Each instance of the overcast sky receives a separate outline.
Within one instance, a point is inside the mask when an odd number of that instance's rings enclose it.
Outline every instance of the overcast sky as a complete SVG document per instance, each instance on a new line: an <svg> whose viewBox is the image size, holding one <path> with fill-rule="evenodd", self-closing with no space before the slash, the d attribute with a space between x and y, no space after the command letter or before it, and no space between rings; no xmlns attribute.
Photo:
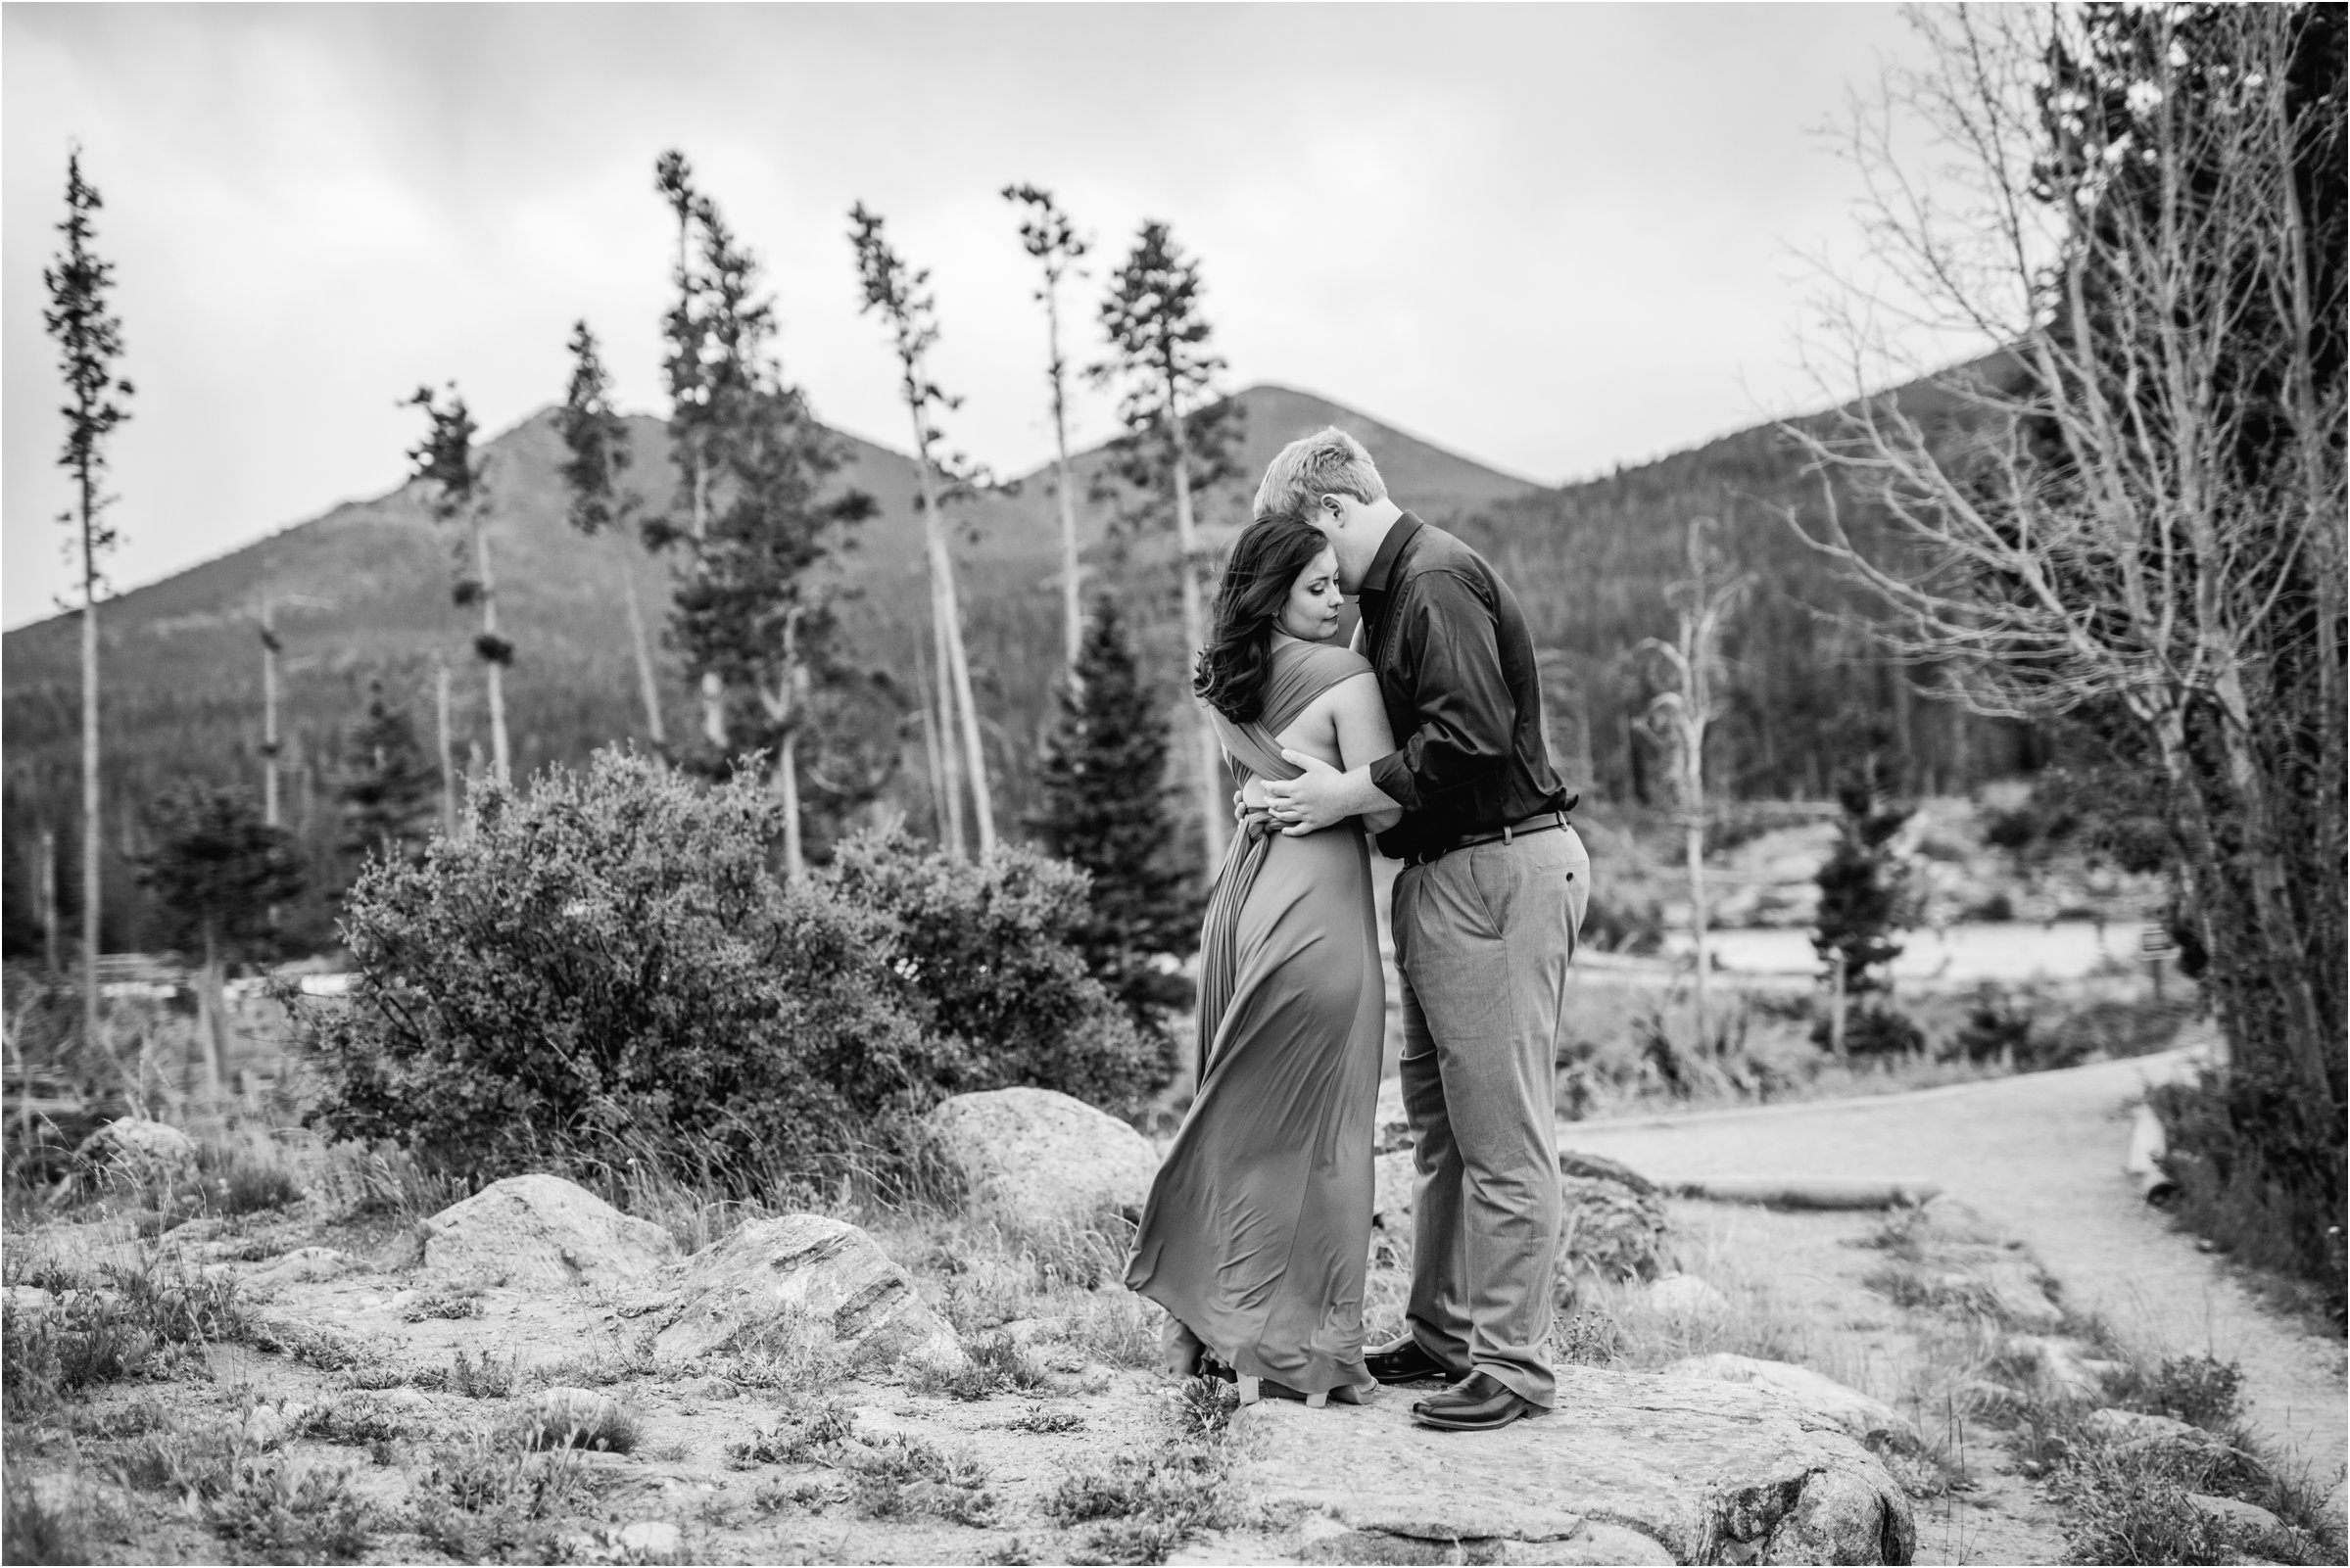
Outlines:
<svg viewBox="0 0 2350 1568"><path fill-rule="evenodd" d="M562 395L568 326L584 314L605 341L624 406L654 411L671 227L650 183L655 156L677 146L769 269L786 368L831 424L903 449L905 420L879 324L859 316L845 212L858 199L884 214L900 251L934 270L943 335L935 373L969 402L947 426L954 443L1008 476L1048 456L1040 316L1002 184L1046 184L1098 242L1073 350L1090 354L1097 282L1145 217L1164 219L1201 263L1231 388L1268 380L1310 389L1507 470L1552 483L1654 456L1819 400L1796 354L1815 283L1799 256L1854 250L1853 176L1816 132L1912 42L1896 11L1878 5L254 6L7 5L2 12L5 624L22 625L69 592L57 372L40 314L71 139L104 197L99 248L117 262L135 415L114 442L118 586L136 586L400 481L420 417L397 403L419 383L455 380L493 432ZM1110 400L1080 394L1079 444L1110 433Z"/></svg>

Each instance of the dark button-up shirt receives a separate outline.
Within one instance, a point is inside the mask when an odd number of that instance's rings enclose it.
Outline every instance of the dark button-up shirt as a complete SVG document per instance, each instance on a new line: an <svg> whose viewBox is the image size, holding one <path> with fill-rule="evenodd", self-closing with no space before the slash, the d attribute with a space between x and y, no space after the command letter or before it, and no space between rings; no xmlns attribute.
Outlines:
<svg viewBox="0 0 2350 1568"><path fill-rule="evenodd" d="M1398 750L1369 764L1369 781L1405 810L1397 825L1377 838L1382 854L1407 859L1574 802L1550 762L1533 641L1516 598L1482 557L1460 540L1406 511L1393 525L1365 577L1360 595L1364 651L1374 669Z"/></svg>

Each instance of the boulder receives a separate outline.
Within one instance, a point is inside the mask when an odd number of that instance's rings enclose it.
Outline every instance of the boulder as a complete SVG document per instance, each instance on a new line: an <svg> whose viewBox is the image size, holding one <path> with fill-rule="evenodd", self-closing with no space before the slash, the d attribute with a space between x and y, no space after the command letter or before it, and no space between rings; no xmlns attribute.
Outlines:
<svg viewBox="0 0 2350 1568"><path fill-rule="evenodd" d="M2200 1458L2213 1457L2232 1451L2226 1440L2207 1430L2174 1418L2119 1408L2102 1408L2088 1412L2082 1420L2082 1429L2089 1437L2130 1452L2161 1452Z"/></svg>
<svg viewBox="0 0 2350 1568"><path fill-rule="evenodd" d="M1563 1150L1559 1154L1562 1198L1561 1271L1619 1281L1653 1278L1666 1270L1670 1254L1667 1215L1662 1189L1626 1165L1604 1157Z"/></svg>
<svg viewBox="0 0 2350 1568"><path fill-rule="evenodd" d="M2060 1401L2075 1402L2103 1402L2109 1384L2129 1370L2124 1363L2091 1355L2082 1342L2061 1337L2018 1336L2011 1336L2005 1344L2011 1356L2031 1358L2041 1390ZM2159 1417L2144 1417L2148 1420L2165 1420ZM2134 1414L2117 1411L2117 1415Z"/></svg>
<svg viewBox="0 0 2350 1568"><path fill-rule="evenodd" d="M1603 1157L1562 1150L1560 1155L1562 1212L1557 1299L1563 1303L1573 1300L1578 1275L1620 1281L1653 1278L1667 1268L1670 1255L1667 1212L1661 1188L1628 1167ZM1417 1180L1414 1153L1409 1147L1378 1155L1374 1164L1373 1222L1382 1232L1409 1235Z"/></svg>
<svg viewBox="0 0 2350 1568"><path fill-rule="evenodd" d="M1345 1561L1907 1563L1916 1545L1909 1500L1878 1460L1830 1421L1764 1388L1569 1364L1559 1369L1557 1410L1493 1432L1435 1434L1410 1423L1408 1398L1384 1391L1363 1406L1316 1409L1273 1400L1240 1407L1236 1478L1249 1499L1288 1512L1323 1515L1316 1545ZM1482 1547L1455 1556L1454 1544Z"/></svg>
<svg viewBox="0 0 2350 1568"><path fill-rule="evenodd" d="M909 1279L860 1228L815 1214L793 1214L745 1224L697 1254L677 1271L654 1342L658 1354L687 1358L721 1351L755 1350L763 1338L788 1336L884 1364L913 1362L943 1370L958 1370L967 1361L951 1326L918 1297Z"/></svg>
<svg viewBox="0 0 2350 1568"><path fill-rule="evenodd" d="M143 1117L123 1117L107 1123L85 1139L75 1152L94 1163L112 1165L131 1174L151 1178L193 1174L197 1164L197 1148L188 1135L176 1126Z"/></svg>
<svg viewBox="0 0 2350 1568"><path fill-rule="evenodd" d="M927 1125L939 1151L965 1176L972 1209L1019 1231L1087 1224L1105 1210L1137 1219L1161 1161L1152 1143L1125 1122L1069 1095L1031 1086L954 1096L933 1109Z"/></svg>
<svg viewBox="0 0 2350 1568"><path fill-rule="evenodd" d="M676 1244L662 1226L628 1216L574 1183L549 1174L533 1173L504 1179L422 1221L424 1266L446 1283L535 1288L587 1285L609 1289L648 1276L676 1256Z"/></svg>
<svg viewBox="0 0 2350 1568"><path fill-rule="evenodd" d="M1809 1411L1828 1420L1873 1452L1915 1453L1922 1444L1914 1423L1886 1403L1804 1366L1722 1353L1685 1357L1663 1369L1669 1374L1774 1389L1790 1397Z"/></svg>

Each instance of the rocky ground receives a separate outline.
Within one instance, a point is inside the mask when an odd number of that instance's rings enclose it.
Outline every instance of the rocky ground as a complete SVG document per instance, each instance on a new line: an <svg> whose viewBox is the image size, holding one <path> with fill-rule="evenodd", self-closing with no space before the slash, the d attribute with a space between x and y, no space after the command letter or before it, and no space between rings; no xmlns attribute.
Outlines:
<svg viewBox="0 0 2350 1568"><path fill-rule="evenodd" d="M2092 1411L2138 1423L2091 1447L2147 1441L2191 1452L2206 1511L2277 1501L2195 1426L2149 1409L2109 1346L2083 1338L2031 1253L1964 1204L1806 1214L1667 1199L1635 1171L1590 1155L1565 1162L1581 1265L1564 1271L1554 1349L1563 1367L1559 1410L1496 1435L1433 1435L1409 1426L1404 1390L1356 1407L1236 1406L1228 1388L1157 1375L1154 1312L1119 1286L1120 1221L1154 1157L1124 1124L1033 1090L942 1111L938 1135L965 1177L958 1206L782 1215L743 1207L654 1225L552 1176L516 1177L430 1214L331 1205L323 1196L182 1219L168 1194L169 1138L123 1161L116 1197L7 1234L9 1560L476 1560L845 1562L1240 1561L1386 1562L2057 1561L2081 1512L2055 1486L2058 1428L2081 1446ZM1382 1329L1395 1321L1408 1275L1408 1190L1385 1168L1368 1309ZM2230 1528L2278 1561L2326 1560L2304 1537L2240 1518Z"/></svg>

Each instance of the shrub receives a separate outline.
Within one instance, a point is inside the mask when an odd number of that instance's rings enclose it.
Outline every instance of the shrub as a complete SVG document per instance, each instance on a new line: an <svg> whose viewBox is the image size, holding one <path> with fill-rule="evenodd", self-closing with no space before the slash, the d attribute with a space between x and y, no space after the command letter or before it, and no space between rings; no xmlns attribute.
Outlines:
<svg viewBox="0 0 2350 1568"><path fill-rule="evenodd" d="M485 1176L600 1158L647 1144L744 1184L775 1168L829 1172L889 1113L914 1108L959 1076L954 1045L923 1031L907 1011L889 919L811 885L782 886L765 862L780 826L774 799L745 778L701 791L649 760L608 749L583 774L552 768L525 799L500 789L477 793L468 834L436 840L422 864L378 859L363 871L348 901L344 930L360 981L351 1000L304 1009L299 1027L328 1082L311 1117L335 1137L400 1139L429 1157Z"/></svg>
<svg viewBox="0 0 2350 1568"><path fill-rule="evenodd" d="M1021 848L1002 848L983 866L931 854L902 834L864 834L843 842L822 881L841 905L883 918L895 929L895 973L910 987L918 1021L945 1043L972 1090L1026 1084L1058 1090L1114 1112L1129 1113L1158 1086L1166 1071L1161 1046L1138 1030L1127 1010L1088 974L1073 944L1088 916L1086 879L1071 867Z"/></svg>
<svg viewBox="0 0 2350 1568"><path fill-rule="evenodd" d="M1848 1056L1859 1058L1913 1054L1923 1050L1925 1042L1921 1029L1905 1015L1888 1006L1856 1006L1847 1013L1845 1022L1844 1049ZM1824 1018L1816 1024L1812 1033L1813 1042L1824 1047L1831 1045L1831 1019Z"/></svg>
<svg viewBox="0 0 2350 1568"><path fill-rule="evenodd" d="M1966 1020L1953 1038L1952 1053L1973 1064L1987 1063L2010 1052L2010 1060L2022 1067L2034 1057L2033 1022L2029 1015L2015 1006L2006 994L1993 985L1979 988L1969 1007Z"/></svg>
<svg viewBox="0 0 2350 1568"><path fill-rule="evenodd" d="M2339 1178L2342 1159L2341 1126L2303 1115L2294 1086L2257 1072L2203 1069L2195 1082L2156 1084L2146 1098L2165 1127L2166 1168L2179 1189L2171 1212L2180 1223L2225 1247L2237 1260L2313 1283L2337 1325L2345 1315L2345 1248Z"/></svg>

